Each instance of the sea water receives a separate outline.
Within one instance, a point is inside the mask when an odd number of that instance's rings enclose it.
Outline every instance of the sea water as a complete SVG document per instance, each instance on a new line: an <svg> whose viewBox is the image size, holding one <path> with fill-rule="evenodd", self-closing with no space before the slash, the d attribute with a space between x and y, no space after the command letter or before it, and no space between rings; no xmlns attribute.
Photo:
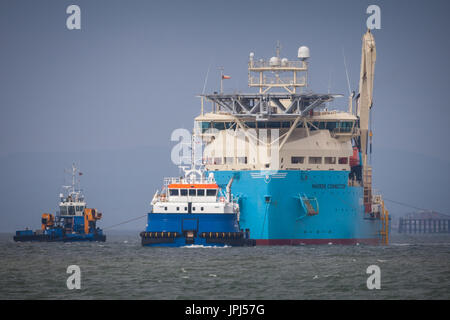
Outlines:
<svg viewBox="0 0 450 320"><path fill-rule="evenodd" d="M154 248L141 246L138 232L108 231L106 242L52 243L15 243L12 234L0 234L0 299L450 299L450 235L405 235L393 234L389 246L345 245L261 246L253 247L213 247L191 246L179 248ZM78 265L80 272L80 289L68 289L67 281L71 274L66 272L70 265ZM371 274L367 268L374 265L379 267L379 289L369 289L367 282Z"/></svg>

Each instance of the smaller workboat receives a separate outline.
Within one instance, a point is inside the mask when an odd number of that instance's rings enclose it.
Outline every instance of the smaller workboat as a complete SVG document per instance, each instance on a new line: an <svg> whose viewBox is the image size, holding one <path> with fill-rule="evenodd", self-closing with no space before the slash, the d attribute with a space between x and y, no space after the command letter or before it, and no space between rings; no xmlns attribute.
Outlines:
<svg viewBox="0 0 450 320"><path fill-rule="evenodd" d="M172 246L176 247L193 245L206 246L241 246L254 245L253 241L249 239L249 231L241 230L239 226L239 205L230 192L233 178L228 182L225 192L217 185L212 172L207 178L202 170L182 168L185 174L183 178L165 178L163 187L161 192L156 192L151 203L152 209L148 216L146 230L140 233L143 246Z"/></svg>
<svg viewBox="0 0 450 320"><path fill-rule="evenodd" d="M76 187L77 180L76 177L83 174L77 170L76 165L72 165L72 186L63 186L66 192L60 194L59 210L55 215L48 213L42 214L41 225L41 229L35 231L27 229L15 231L14 241L31 241L48 242L61 241L65 242L80 241L105 241L106 237L101 229L96 226L96 222L101 219L102 215L97 209L87 208L81 189Z"/></svg>

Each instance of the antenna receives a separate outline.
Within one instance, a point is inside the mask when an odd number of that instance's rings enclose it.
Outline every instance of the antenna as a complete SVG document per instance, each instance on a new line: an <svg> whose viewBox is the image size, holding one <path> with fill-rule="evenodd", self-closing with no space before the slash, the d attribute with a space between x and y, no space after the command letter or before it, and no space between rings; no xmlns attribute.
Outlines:
<svg viewBox="0 0 450 320"><path fill-rule="evenodd" d="M217 68L220 70L221 74L220 75L220 94L224 93L223 92L223 76L224 72L223 74L224 67L222 66Z"/></svg>
<svg viewBox="0 0 450 320"><path fill-rule="evenodd" d="M281 45L279 40L277 40L276 51L276 55L279 59L280 57L280 55Z"/></svg>
<svg viewBox="0 0 450 320"><path fill-rule="evenodd" d="M330 94L331 88L331 83L332 73L332 69L330 69L329 74L328 88L328 92L326 93Z"/></svg>
<svg viewBox="0 0 450 320"><path fill-rule="evenodd" d="M348 72L346 61L345 55L344 48L342 48L343 57L344 61L344 65L346 74L348 89L349 95L353 94L351 92L350 82Z"/></svg>
<svg viewBox="0 0 450 320"><path fill-rule="evenodd" d="M208 68L204 83L203 89L202 91L202 95L203 95L205 91L208 78L211 66L211 63L210 63Z"/></svg>

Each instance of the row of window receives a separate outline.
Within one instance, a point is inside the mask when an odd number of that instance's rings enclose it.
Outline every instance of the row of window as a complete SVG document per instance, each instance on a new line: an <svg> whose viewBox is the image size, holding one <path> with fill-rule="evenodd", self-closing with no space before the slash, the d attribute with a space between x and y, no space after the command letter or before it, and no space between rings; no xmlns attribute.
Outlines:
<svg viewBox="0 0 450 320"><path fill-rule="evenodd" d="M205 196L206 193L206 196L216 196L218 190L214 189L169 189L169 195L172 196Z"/></svg>
<svg viewBox="0 0 450 320"><path fill-rule="evenodd" d="M324 164L337 164L335 163L342 164L348 164L348 157L337 157L339 158L333 157L308 157L308 163L311 164L322 164L322 160ZM301 164L305 163L305 158L307 157L299 156L294 156L292 157L291 158L291 163L294 164Z"/></svg>
<svg viewBox="0 0 450 320"><path fill-rule="evenodd" d="M310 130L322 129L326 129L331 130L338 129L341 131L351 131L354 125L354 121L315 121L309 126ZM290 128L293 122L285 122L269 121L267 122L245 122L245 126L249 128L267 129L276 128ZM234 129L238 126L233 122L202 122L201 125L202 131L203 133L210 129L222 130L229 129ZM304 127L302 122L297 125L297 128Z"/></svg>
<svg viewBox="0 0 450 320"><path fill-rule="evenodd" d="M295 156L291 156L291 164L301 164L305 163L306 158L308 158L308 163L311 164L337 164L335 163L342 164L348 164L348 157L313 157ZM206 158L205 165L230 165L234 164L234 157L212 157L210 158ZM247 164L247 157L236 157L236 164ZM282 161L283 163L283 158Z"/></svg>
<svg viewBox="0 0 450 320"><path fill-rule="evenodd" d="M176 211L180 211L180 207L176 207ZM196 207L192 207L192 211L196 211ZM204 207L200 207L200 211L204 211ZM164 210L167 211L168 209L168 207L164 207ZM187 207L184 207L184 211L187 211Z"/></svg>
<svg viewBox="0 0 450 320"><path fill-rule="evenodd" d="M60 206L60 214L63 215L75 215L75 212L79 212L84 210L84 206Z"/></svg>
<svg viewBox="0 0 450 320"><path fill-rule="evenodd" d="M223 157L225 158L219 157L207 157L204 162L204 164L211 165L220 165L225 164L230 165L235 164L234 159L236 159L236 164L247 164L247 157Z"/></svg>

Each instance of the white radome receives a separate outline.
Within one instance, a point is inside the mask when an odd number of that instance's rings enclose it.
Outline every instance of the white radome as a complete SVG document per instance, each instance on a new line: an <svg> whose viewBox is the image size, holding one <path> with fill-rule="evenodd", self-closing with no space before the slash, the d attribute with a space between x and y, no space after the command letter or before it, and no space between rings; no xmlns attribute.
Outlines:
<svg viewBox="0 0 450 320"><path fill-rule="evenodd" d="M310 52L309 48L305 46L300 46L298 50L298 58L302 60L304 60L310 58Z"/></svg>
<svg viewBox="0 0 450 320"><path fill-rule="evenodd" d="M270 57L269 63L271 67L275 67L280 65L281 63L280 58L275 56L271 58Z"/></svg>

